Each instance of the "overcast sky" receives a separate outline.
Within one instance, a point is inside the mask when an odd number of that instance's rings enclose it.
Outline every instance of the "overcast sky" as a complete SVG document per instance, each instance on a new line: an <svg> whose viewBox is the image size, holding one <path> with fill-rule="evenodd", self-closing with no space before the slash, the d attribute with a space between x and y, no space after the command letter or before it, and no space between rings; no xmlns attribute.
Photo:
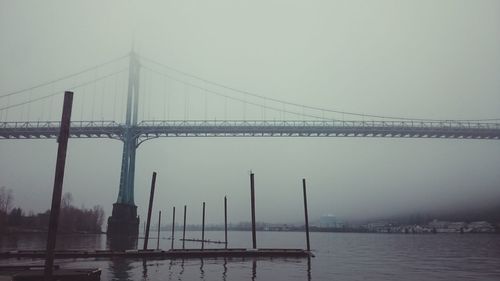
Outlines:
<svg viewBox="0 0 500 281"><path fill-rule="evenodd" d="M0 1L0 95L56 79L126 54L130 51L133 37L140 55L203 78L267 97L306 105L366 114L437 119L479 119L500 117L500 1L351 1ZM189 205L188 223L201 223L201 201L207 201L207 222L223 223L222 203L224 194L229 197L229 219L233 222L250 220L249 171L254 170L256 178L257 220L271 222L293 222L302 220L301 178L308 178L310 217L315 219L324 214L333 214L343 218L362 218L410 212L420 212L453 206L489 205L500 202L500 142L493 140L450 140L359 138L161 138L142 143L138 150L135 196L141 218L145 218L151 172L158 171L158 189L154 208L164 210L170 218L171 206ZM108 216L117 197L122 146L121 141L105 139L71 139L69 143L64 191L71 192L77 205L103 205ZM56 140L0 140L0 184L14 190L15 204L36 212L49 209L57 147ZM263 114L262 109L243 106L199 90L166 81L145 69L141 73L142 119L204 119L252 119ZM123 72L102 83L76 89L73 120L106 118L120 121L127 74ZM1 113L2 120L58 120L60 96L47 100ZM36 97L127 66L126 59L104 69L24 94L18 101ZM296 116L287 116L270 110L267 119L301 119ZM14 104L17 97L0 99L0 106ZM331 116L337 118L354 119L350 116ZM197 81L202 88L210 85Z"/></svg>

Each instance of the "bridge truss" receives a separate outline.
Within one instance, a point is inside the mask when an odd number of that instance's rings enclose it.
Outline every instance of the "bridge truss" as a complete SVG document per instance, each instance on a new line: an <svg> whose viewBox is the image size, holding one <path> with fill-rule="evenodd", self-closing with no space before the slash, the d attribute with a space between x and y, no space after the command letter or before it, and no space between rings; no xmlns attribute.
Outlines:
<svg viewBox="0 0 500 281"><path fill-rule="evenodd" d="M221 121L193 120L187 121L177 120L158 120L154 121L142 121L128 128L133 136L139 140L138 145L148 139L163 137L378 137L401 138L434 138L457 139L500 139L500 123L448 121L321 121L273 121L227 120ZM57 138L60 123L56 121L38 122L0 122L0 139L50 139ZM107 138L124 140L127 125L111 121L75 121L71 123L70 137L75 138Z"/></svg>

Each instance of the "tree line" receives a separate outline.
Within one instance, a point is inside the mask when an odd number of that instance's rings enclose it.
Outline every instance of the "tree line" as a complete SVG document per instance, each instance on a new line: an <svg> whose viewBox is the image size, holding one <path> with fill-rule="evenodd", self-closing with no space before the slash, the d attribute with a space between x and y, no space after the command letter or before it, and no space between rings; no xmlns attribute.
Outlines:
<svg viewBox="0 0 500 281"><path fill-rule="evenodd" d="M0 189L0 233L31 232L45 232L48 228L50 214L50 210L40 213L35 214L32 210L27 213L19 207L13 208L14 197L11 189L2 186ZM89 208L82 207L78 208L73 205L73 198L71 193L65 193L62 198L58 229L58 233L101 233L105 215L103 208L99 205Z"/></svg>

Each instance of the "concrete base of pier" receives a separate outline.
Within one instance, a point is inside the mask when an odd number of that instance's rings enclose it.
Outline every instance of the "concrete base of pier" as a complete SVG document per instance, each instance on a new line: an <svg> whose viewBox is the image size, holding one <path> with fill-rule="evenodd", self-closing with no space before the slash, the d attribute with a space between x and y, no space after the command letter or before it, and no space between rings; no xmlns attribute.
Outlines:
<svg viewBox="0 0 500 281"><path fill-rule="evenodd" d="M137 216L137 206L128 204L115 203L113 206L112 215L108 219L108 225L107 234L111 236L138 236L139 226L139 219Z"/></svg>

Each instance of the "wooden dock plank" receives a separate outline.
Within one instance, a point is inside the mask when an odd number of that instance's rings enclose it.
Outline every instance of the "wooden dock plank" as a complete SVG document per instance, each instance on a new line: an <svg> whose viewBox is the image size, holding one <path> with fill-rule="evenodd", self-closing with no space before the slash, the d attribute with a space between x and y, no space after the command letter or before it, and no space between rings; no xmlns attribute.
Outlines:
<svg viewBox="0 0 500 281"><path fill-rule="evenodd" d="M17 281L36 281L44 279L44 265L6 265L0 267L0 281L6 280ZM65 281L96 281L100 280L101 270L97 268L81 268L77 269L65 268L63 269L58 266L54 266L53 275L54 280Z"/></svg>
<svg viewBox="0 0 500 281"><path fill-rule="evenodd" d="M94 251L88 250L55 251L55 257L59 259L64 258L110 258L114 257L135 258L192 258L215 257L305 257L312 256L312 252L301 249L279 249L271 248L251 249L237 248L221 249L181 249L165 250L133 250L121 251L99 250ZM0 258L41 258L45 257L45 251L11 251L0 253Z"/></svg>
<svg viewBox="0 0 500 281"><path fill-rule="evenodd" d="M53 271L53 279L60 281L100 281L101 269L60 269ZM44 275L44 270L29 270L17 273L12 276L12 281L38 281L43 279Z"/></svg>

